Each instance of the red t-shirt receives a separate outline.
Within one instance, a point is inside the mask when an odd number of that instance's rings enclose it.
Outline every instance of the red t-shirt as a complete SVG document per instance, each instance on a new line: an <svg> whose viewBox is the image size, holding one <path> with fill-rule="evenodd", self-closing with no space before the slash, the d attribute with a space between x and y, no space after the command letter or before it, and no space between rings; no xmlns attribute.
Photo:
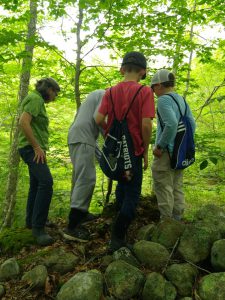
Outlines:
<svg viewBox="0 0 225 300"><path fill-rule="evenodd" d="M127 122L130 133L132 137L136 156L142 155L144 150L142 136L142 118L154 118L155 116L154 98L153 93L151 88L145 85L139 92L132 105L128 113L127 118ZM121 82L113 87L111 91L113 100L114 109L116 116L117 120L122 120L135 94L141 85L139 83L132 81L128 81L126 82ZM103 97L101 104L98 111L105 116L108 115L105 133L107 134L111 126L114 119L114 116L112 108L112 104L110 98L110 90L108 89Z"/></svg>

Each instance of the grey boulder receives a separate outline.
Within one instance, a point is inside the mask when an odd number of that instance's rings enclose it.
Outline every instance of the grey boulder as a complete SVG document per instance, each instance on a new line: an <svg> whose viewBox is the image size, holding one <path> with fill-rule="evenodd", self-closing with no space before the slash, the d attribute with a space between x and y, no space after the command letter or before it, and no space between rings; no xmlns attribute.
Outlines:
<svg viewBox="0 0 225 300"><path fill-rule="evenodd" d="M56 298L58 300L100 300L102 296L103 292L103 280L102 275L99 271L95 270L89 270L91 271L77 273L76 275L75 275L68 281L62 286Z"/></svg>
<svg viewBox="0 0 225 300"><path fill-rule="evenodd" d="M111 263L107 268L105 272L105 278L107 287L111 292L112 295L119 299L130 299L138 295L143 287L144 282L145 278L142 272L137 268L133 266L122 260L118 260Z"/></svg>

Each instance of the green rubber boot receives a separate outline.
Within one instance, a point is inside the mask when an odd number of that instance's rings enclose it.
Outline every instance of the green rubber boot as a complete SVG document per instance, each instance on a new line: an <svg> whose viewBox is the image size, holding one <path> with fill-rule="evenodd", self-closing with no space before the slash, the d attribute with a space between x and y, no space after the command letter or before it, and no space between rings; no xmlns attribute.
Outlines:
<svg viewBox="0 0 225 300"><path fill-rule="evenodd" d="M45 246L50 245L54 243L54 239L48 234L45 232L44 228L32 228L32 233L33 235L36 239L38 245Z"/></svg>

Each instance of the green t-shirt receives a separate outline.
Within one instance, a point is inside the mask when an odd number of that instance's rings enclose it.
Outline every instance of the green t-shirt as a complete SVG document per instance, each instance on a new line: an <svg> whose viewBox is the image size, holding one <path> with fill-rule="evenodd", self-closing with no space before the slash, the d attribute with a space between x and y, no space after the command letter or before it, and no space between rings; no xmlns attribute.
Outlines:
<svg viewBox="0 0 225 300"><path fill-rule="evenodd" d="M21 103L20 112L26 112L32 115L31 126L34 136L36 139L38 143L43 150L48 150L48 141L49 133L48 129L49 121L46 110L44 101L41 95L36 91L34 91L24 98ZM20 130L19 137L19 148L22 148L30 144L22 131L23 130Z"/></svg>

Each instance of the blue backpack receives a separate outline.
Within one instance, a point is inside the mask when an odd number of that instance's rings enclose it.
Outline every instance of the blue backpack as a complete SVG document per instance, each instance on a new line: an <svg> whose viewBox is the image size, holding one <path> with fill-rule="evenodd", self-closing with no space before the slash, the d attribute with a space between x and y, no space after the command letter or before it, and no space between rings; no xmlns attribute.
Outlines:
<svg viewBox="0 0 225 300"><path fill-rule="evenodd" d="M102 149L102 153L100 159L100 166L104 174L109 178L113 180L122 181L130 181L133 177L134 171L134 150L132 138L129 131L126 118L133 103L139 92L143 86L141 86L137 91L134 96L122 120L120 122L116 117L113 103L112 92L111 93L112 88L110 88L110 100L111 100L114 117L114 120L110 129L107 135Z"/></svg>
<svg viewBox="0 0 225 300"><path fill-rule="evenodd" d="M173 152L171 157L170 155L171 164L171 168L176 170L177 169L184 169L188 167L194 163L195 161L195 148L194 137L192 127L189 119L186 115L187 109L187 104L184 98L185 106L185 111L184 116L182 113L179 105L176 99L170 94L165 94L169 96L174 100L178 107L180 115L177 131L174 142L174 147ZM157 112L162 130L163 130L163 121L157 109Z"/></svg>

